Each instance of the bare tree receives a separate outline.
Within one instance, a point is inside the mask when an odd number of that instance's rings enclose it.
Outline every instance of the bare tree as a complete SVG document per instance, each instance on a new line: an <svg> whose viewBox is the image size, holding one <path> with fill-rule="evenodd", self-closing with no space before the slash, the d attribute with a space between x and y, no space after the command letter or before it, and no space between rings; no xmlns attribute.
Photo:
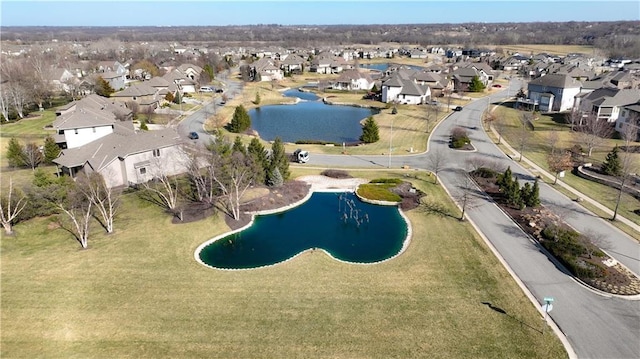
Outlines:
<svg viewBox="0 0 640 359"><path fill-rule="evenodd" d="M564 171L571 169L573 167L573 163L571 153L567 151L560 153L550 153L547 157L547 162L550 170L554 172L555 176L553 184L556 184L559 174Z"/></svg>
<svg viewBox="0 0 640 359"><path fill-rule="evenodd" d="M40 150L39 146L32 142L29 142L25 147L23 153L23 160L24 164L28 166L33 170L41 164L43 160L43 155Z"/></svg>
<svg viewBox="0 0 640 359"><path fill-rule="evenodd" d="M445 151L439 148L430 153L428 159L431 169L434 173L434 183L438 184L438 174L443 168L447 160L447 155Z"/></svg>
<svg viewBox="0 0 640 359"><path fill-rule="evenodd" d="M27 197L18 191L14 192L12 177L10 178L8 192L0 194L0 220L7 235L13 235L13 222L24 209L27 204ZM0 190L3 188L0 182Z"/></svg>
<svg viewBox="0 0 640 359"><path fill-rule="evenodd" d="M72 232L83 249L86 249L88 245L88 239L90 231L90 223L92 216L92 202L87 199L77 188L71 188L67 194L66 201L61 201L56 204L57 208L61 210L71 221L72 227L69 231Z"/></svg>
<svg viewBox="0 0 640 359"><path fill-rule="evenodd" d="M592 258L597 251L601 249L607 250L611 247L611 243L604 234L588 229L581 234L578 238L579 241L583 246L589 258Z"/></svg>
<svg viewBox="0 0 640 359"><path fill-rule="evenodd" d="M184 151L186 154L186 165L188 177L195 192L194 195L197 201L213 204L216 200L217 196L217 185L214 179L215 171L215 158L214 154L210 152L206 152L194 147L185 147Z"/></svg>
<svg viewBox="0 0 640 359"><path fill-rule="evenodd" d="M630 144L636 140L638 133L638 118L633 118L622 129L621 135L624 142L624 150L620 156L621 171L617 178L619 188L613 215L611 220L616 220L625 185L631 176L631 173L634 173L640 170L638 162L633 160L633 156L630 149Z"/></svg>
<svg viewBox="0 0 640 359"><path fill-rule="evenodd" d="M6 95L17 114L19 118L24 118L24 111L30 99L30 93L25 80L30 76L29 72L24 65L24 61L15 60L13 61L4 61L0 66L0 76L3 80L3 91L6 91Z"/></svg>
<svg viewBox="0 0 640 359"><path fill-rule="evenodd" d="M234 220L240 220L240 205L241 199L245 192L253 185L256 174L255 164L250 156L246 155L240 151L233 151L230 155L222 156L217 156L216 167L214 178L223 196L226 206Z"/></svg>
<svg viewBox="0 0 640 359"><path fill-rule="evenodd" d="M555 155L557 150L559 140L559 136L558 131L550 131L546 139L548 146L549 146L551 155Z"/></svg>
<svg viewBox="0 0 640 359"><path fill-rule="evenodd" d="M582 114L579 110L575 109L572 109L572 111L566 114L565 117L565 121L570 125L571 131L573 131L578 127L582 125L582 118L583 118Z"/></svg>
<svg viewBox="0 0 640 359"><path fill-rule="evenodd" d="M9 93L4 86L0 86L0 114L2 117L3 121L8 121L9 108L11 99L9 95Z"/></svg>
<svg viewBox="0 0 640 359"><path fill-rule="evenodd" d="M475 183L471 177L466 173L462 177L457 180L457 185L459 192L455 196L456 201L457 201L461 208L461 215L459 219L462 221L466 219L465 215L467 210L473 208L478 204L479 196L479 191Z"/></svg>
<svg viewBox="0 0 640 359"><path fill-rule="evenodd" d="M532 122L533 118L533 114L529 112L523 112L520 116L520 128L518 134L517 139L519 150L519 161L522 161L523 155L524 150L525 150L529 140L530 136L529 129L533 127Z"/></svg>
<svg viewBox="0 0 640 359"><path fill-rule="evenodd" d="M151 199L157 203L171 211L175 211L178 203L178 189L177 178L167 176L166 172L160 161L156 160L151 165L149 171L149 175L138 175L144 178L140 178L139 181L147 193L151 195Z"/></svg>
<svg viewBox="0 0 640 359"><path fill-rule="evenodd" d="M93 172L89 174L83 173L77 178L76 183L78 188L84 195L95 207L100 215L101 222L107 233L112 233L114 229L113 223L117 210L119 202L119 193L109 187L101 174L97 172Z"/></svg>
<svg viewBox="0 0 640 359"><path fill-rule="evenodd" d="M591 157L593 149L594 149L602 145L613 133L614 129L605 119L598 119L596 114L592 113L582 118L582 123L578 128L578 140L586 146L588 150L587 157Z"/></svg>

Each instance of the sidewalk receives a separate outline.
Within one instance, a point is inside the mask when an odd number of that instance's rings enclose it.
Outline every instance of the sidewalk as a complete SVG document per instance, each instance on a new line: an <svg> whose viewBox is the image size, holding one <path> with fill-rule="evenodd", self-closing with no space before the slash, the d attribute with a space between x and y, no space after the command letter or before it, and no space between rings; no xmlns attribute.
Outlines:
<svg viewBox="0 0 640 359"><path fill-rule="evenodd" d="M612 217L613 215L613 211L579 191L558 179L557 184L561 186L587 202L595 206ZM541 175L543 175L552 180L556 177L540 167L525 157L523 155L522 160L537 171ZM622 216L618 212L616 219L638 232L640 232L640 225L637 224ZM500 142L514 155L519 154L503 137ZM491 125L490 130L496 137L500 138L500 137L496 130Z"/></svg>

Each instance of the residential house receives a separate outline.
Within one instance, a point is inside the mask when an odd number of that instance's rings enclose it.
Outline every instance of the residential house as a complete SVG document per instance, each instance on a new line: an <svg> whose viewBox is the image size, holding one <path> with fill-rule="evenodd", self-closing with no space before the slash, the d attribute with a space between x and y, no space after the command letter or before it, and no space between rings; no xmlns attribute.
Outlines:
<svg viewBox="0 0 640 359"><path fill-rule="evenodd" d="M476 67L470 66L472 67L460 67L453 71L450 75L453 81L455 90L465 92L469 89L474 77L478 77L478 78L483 85L488 86L490 82L490 76L483 71L479 71Z"/></svg>
<svg viewBox="0 0 640 359"><path fill-rule="evenodd" d="M54 138L57 144L62 148L76 148L92 142L113 132L117 122L123 122L119 125L125 126L128 122L133 129L130 119L131 112L122 104L106 98L93 94L65 106L57 111L57 118L53 121L53 126L56 131Z"/></svg>
<svg viewBox="0 0 640 359"><path fill-rule="evenodd" d="M126 78L124 74L119 74L118 72L114 71L107 71L99 74L111 87L112 88L117 91L124 89L125 85Z"/></svg>
<svg viewBox="0 0 640 359"><path fill-rule="evenodd" d="M275 60L267 57L263 57L258 60L250 64L251 72L255 74L254 81L278 81L284 79L284 72L280 68L275 65Z"/></svg>
<svg viewBox="0 0 640 359"><path fill-rule="evenodd" d="M426 102L427 98L431 98L431 91L428 85L419 85L412 76L412 73L400 70L396 72L388 79L382 83L382 102L387 103L414 104L421 104Z"/></svg>
<svg viewBox="0 0 640 359"><path fill-rule="evenodd" d="M598 119L610 122L616 122L624 107L633 105L640 101L640 90L609 88L602 88L593 91L583 96L580 102L579 111L583 113L593 113Z"/></svg>
<svg viewBox="0 0 640 359"><path fill-rule="evenodd" d="M331 85L333 89L342 90L346 90L350 91L355 90L370 90L374 85L374 81L368 73L359 71L358 69L352 69L342 72L340 75Z"/></svg>
<svg viewBox="0 0 640 359"><path fill-rule="evenodd" d="M126 77L128 75L128 71L125 65L124 65L117 61L100 61L97 65L97 72L102 73L112 71L116 72L118 74Z"/></svg>
<svg viewBox="0 0 640 359"><path fill-rule="evenodd" d="M332 74L332 69L333 57L330 55L324 54L320 54L312 60L310 67L310 72L315 72L321 74Z"/></svg>
<svg viewBox="0 0 640 359"><path fill-rule="evenodd" d="M196 65L191 64L187 63L188 64L182 64L176 69L183 74L188 78L192 80L198 80L203 70L202 68Z"/></svg>
<svg viewBox="0 0 640 359"><path fill-rule="evenodd" d="M427 85L430 89L430 97L438 97L443 95L446 90L453 90L454 86L453 83L445 74L426 71L418 71L414 75L415 82L421 85Z"/></svg>
<svg viewBox="0 0 640 359"><path fill-rule="evenodd" d="M623 106L618 119L615 124L615 130L622 134L626 132L630 126L636 128L636 136L635 141L640 141L640 101L631 105Z"/></svg>
<svg viewBox="0 0 640 359"><path fill-rule="evenodd" d="M162 76L166 81L171 84L175 84L177 86L175 88L171 87L169 88L170 92L172 89L175 90L174 94L175 96L175 92L179 91L182 93L196 93L199 88L197 80L191 78L181 71L175 69Z"/></svg>
<svg viewBox="0 0 640 359"><path fill-rule="evenodd" d="M528 83L528 100L538 104L539 110L544 112L557 111L561 112L571 110L574 104L574 97L580 93L581 82L567 75L561 74L549 74L533 80Z"/></svg>
<svg viewBox="0 0 640 359"><path fill-rule="evenodd" d="M61 68L52 68L47 74L47 78L55 89L59 91L70 92L71 88L70 87L70 83L77 79L69 70Z"/></svg>
<svg viewBox="0 0 640 359"><path fill-rule="evenodd" d="M113 98L124 103L128 104L132 102L138 104L140 112L144 112L149 108L157 109L159 100L157 97L157 90L143 82L141 83L134 83L123 90L111 94L111 98Z"/></svg>
<svg viewBox="0 0 640 359"><path fill-rule="evenodd" d="M116 131L95 141L90 142L79 147L62 150L58 158L54 160L61 174L75 177L82 172L90 173L97 172L102 174L108 188L119 187L125 187L146 182L161 175L171 176L186 172L186 156L181 146L184 142L175 129L170 128L156 131L137 131L118 126Z"/></svg>
<svg viewBox="0 0 640 359"><path fill-rule="evenodd" d="M280 62L280 68L286 73L290 73L303 74L304 68L305 60L300 56L296 54L289 54L285 59Z"/></svg>

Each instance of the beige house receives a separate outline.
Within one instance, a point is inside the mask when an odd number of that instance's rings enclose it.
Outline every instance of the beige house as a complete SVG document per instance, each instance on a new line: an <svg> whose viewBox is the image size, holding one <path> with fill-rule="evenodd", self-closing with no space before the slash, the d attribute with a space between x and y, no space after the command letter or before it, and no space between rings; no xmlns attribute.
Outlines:
<svg viewBox="0 0 640 359"><path fill-rule="evenodd" d="M132 102L136 103L140 106L140 110L143 111L150 107L154 109L158 107L157 89L144 83L135 83L121 91L111 94L111 98L124 103L128 103Z"/></svg>

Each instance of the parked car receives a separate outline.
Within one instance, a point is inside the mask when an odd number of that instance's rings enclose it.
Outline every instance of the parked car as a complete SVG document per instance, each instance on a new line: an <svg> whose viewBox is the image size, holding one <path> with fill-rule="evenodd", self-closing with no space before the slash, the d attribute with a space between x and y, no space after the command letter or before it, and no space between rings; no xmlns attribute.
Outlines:
<svg viewBox="0 0 640 359"><path fill-rule="evenodd" d="M454 111L462 111L463 107L461 106L456 106L454 109Z"/></svg>
<svg viewBox="0 0 640 359"><path fill-rule="evenodd" d="M493 84L492 87L497 88L502 88L502 85L500 84Z"/></svg>
<svg viewBox="0 0 640 359"><path fill-rule="evenodd" d="M193 140L198 139L199 139L199 136L197 132L190 132L188 137Z"/></svg>
<svg viewBox="0 0 640 359"><path fill-rule="evenodd" d="M210 87L206 87L206 86L204 87L200 87L200 92L213 92L213 89Z"/></svg>

